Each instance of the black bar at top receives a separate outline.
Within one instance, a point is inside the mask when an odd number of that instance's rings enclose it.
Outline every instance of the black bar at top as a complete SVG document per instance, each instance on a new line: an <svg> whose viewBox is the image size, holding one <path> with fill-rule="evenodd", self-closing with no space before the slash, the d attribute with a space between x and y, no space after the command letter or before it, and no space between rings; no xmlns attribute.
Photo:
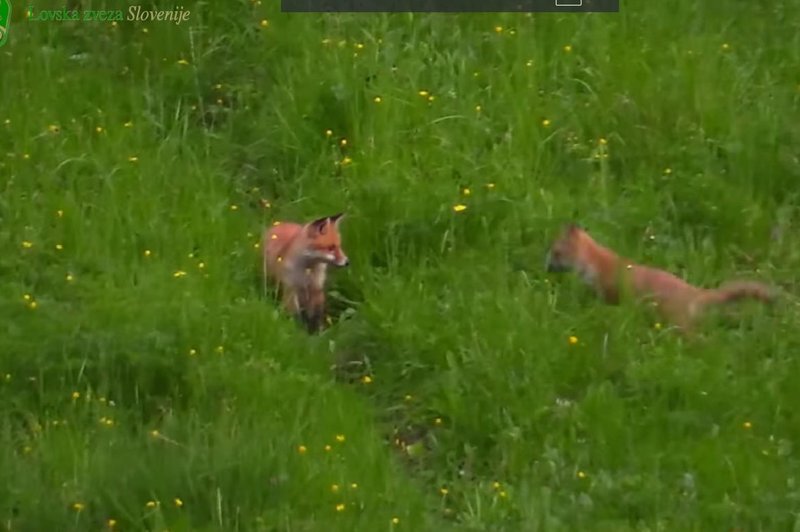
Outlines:
<svg viewBox="0 0 800 532"><path fill-rule="evenodd" d="M281 12L370 12L377 13L418 12L471 13L484 12L488 13L513 12L619 12L619 0L281 0Z"/></svg>

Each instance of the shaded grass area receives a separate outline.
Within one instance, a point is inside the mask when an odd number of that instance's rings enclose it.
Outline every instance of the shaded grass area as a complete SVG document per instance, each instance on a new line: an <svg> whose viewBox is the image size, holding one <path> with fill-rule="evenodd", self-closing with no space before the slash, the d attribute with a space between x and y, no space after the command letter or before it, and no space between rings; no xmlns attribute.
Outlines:
<svg viewBox="0 0 800 532"><path fill-rule="evenodd" d="M794 444L798 436L795 285L798 163L798 7L789 2L742 6L666 5L636 1L615 15L462 15L288 16L257 2L234 2L218 8L194 3L189 25L15 22L3 60L0 154L0 283L2 287L0 351L1 516L10 529L329 530L415 529L534 530L781 529L795 526L798 506ZM746 304L711 322L701 340L687 344L646 311L601 306L573 277L547 277L542 268L546 247L564 221L575 219L620 252L710 286L732 277L760 278L787 290L775 312ZM344 246L353 267L331 274L331 329L309 338L261 292L258 241L263 227L277 219L303 220L345 210Z"/></svg>

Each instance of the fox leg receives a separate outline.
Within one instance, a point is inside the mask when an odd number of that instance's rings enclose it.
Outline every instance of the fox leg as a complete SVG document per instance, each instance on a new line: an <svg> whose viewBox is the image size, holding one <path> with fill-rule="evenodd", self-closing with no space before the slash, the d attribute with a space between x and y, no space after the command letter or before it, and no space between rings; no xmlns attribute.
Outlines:
<svg viewBox="0 0 800 532"><path fill-rule="evenodd" d="M290 302L285 305L287 309L297 322L306 328L309 333L314 333L320 331L322 320L318 310L320 303L320 296L324 304L324 294L316 290L313 286L307 285L292 294Z"/></svg>
<svg viewBox="0 0 800 532"><path fill-rule="evenodd" d="M297 315L299 312L301 307L297 292L293 290L284 287L283 292L283 304L285 309L292 315Z"/></svg>
<svg viewBox="0 0 800 532"><path fill-rule="evenodd" d="M325 296L324 291L313 288L309 290L308 304L306 308L306 324L310 333L318 332L322 330L324 322L325 304Z"/></svg>
<svg viewBox="0 0 800 532"><path fill-rule="evenodd" d="M324 326L326 296L325 298L324 286L326 274L326 264L317 264L306 272L307 275L306 284L303 291L303 298L301 303L301 307L303 312L303 320L309 332L313 334L322 330Z"/></svg>
<svg viewBox="0 0 800 532"><path fill-rule="evenodd" d="M268 271L268 257L267 253L268 245L267 236L266 238L267 233L265 232L262 238L262 284L263 294L265 298L267 297Z"/></svg>

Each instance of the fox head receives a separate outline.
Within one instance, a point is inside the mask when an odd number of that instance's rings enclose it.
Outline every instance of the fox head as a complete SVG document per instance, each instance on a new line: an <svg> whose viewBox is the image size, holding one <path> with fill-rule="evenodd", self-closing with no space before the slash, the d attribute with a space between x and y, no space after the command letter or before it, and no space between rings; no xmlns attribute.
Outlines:
<svg viewBox="0 0 800 532"><path fill-rule="evenodd" d="M345 214L341 213L333 216L324 217L316 220L310 223L305 226L305 234L308 240L309 245L306 253L309 258L340 267L349 265L349 259L344 253L341 246L341 238L339 230L339 224Z"/></svg>
<svg viewBox="0 0 800 532"><path fill-rule="evenodd" d="M584 229L577 224L571 223L564 228L559 236L551 246L547 254L545 265L547 271L553 273L570 271L574 269L576 260L580 251L580 241L586 233Z"/></svg>

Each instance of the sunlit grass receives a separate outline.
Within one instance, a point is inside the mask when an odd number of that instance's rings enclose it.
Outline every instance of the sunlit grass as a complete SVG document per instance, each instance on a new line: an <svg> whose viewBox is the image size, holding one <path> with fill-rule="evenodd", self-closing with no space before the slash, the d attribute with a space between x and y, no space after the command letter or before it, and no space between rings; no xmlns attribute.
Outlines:
<svg viewBox="0 0 800 532"><path fill-rule="evenodd" d="M731 277L760 278L792 289L798 257L796 235L798 38L774 13L797 11L789 1L740 7L734 12L701 3L677 5L636 0L615 15L287 16L265 2L240 2L213 9L195 4L188 25L17 23L4 49L0 90L10 100L0 113L0 260L3 333L0 337L0 520L12 530L500 530L674 530L787 529L796 524L798 414L797 309L790 297L772 314L750 304L710 326L698 342L686 342L644 309L602 306L573 276L546 276L543 253L563 222L575 219L626 256L664 267L709 287ZM342 210L348 214L343 246L353 266L329 274L330 330L311 338L261 292L259 235L278 220L300 221Z"/></svg>

